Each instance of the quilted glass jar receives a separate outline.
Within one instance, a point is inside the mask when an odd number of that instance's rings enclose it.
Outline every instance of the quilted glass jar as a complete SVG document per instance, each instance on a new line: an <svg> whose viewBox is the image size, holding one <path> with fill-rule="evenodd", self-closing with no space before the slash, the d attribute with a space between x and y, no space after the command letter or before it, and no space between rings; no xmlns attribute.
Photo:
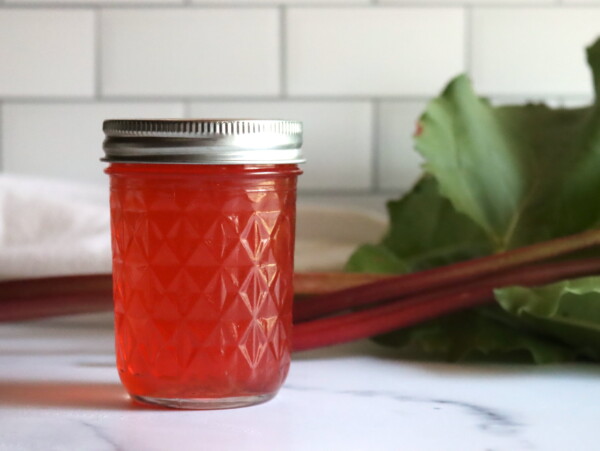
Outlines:
<svg viewBox="0 0 600 451"><path fill-rule="evenodd" d="M180 408L206 409L244 406L266 401L275 395L286 377L290 362L293 260L295 220L296 179L300 172L302 132L300 123L288 121L220 120L157 121L111 120L104 123L105 138L104 147L110 180L110 193L117 367L122 382L134 400Z"/></svg>

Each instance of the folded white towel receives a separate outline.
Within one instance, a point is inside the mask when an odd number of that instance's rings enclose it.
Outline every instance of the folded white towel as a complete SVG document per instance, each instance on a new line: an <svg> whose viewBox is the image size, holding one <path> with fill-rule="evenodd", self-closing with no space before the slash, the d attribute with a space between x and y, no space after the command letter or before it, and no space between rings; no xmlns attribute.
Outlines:
<svg viewBox="0 0 600 451"><path fill-rule="evenodd" d="M110 221L107 188L97 186L5 175L0 175L0 280L63 275L106 273L111 272L110 251ZM296 269L300 271L314 271L339 270L359 243L378 240L385 227L385 220L376 214L361 211L310 205L299 205L296 250Z"/></svg>
<svg viewBox="0 0 600 451"><path fill-rule="evenodd" d="M76 274L108 273L111 269L110 256L110 223L107 190L101 187L6 175L0 175L0 279L8 279Z"/></svg>

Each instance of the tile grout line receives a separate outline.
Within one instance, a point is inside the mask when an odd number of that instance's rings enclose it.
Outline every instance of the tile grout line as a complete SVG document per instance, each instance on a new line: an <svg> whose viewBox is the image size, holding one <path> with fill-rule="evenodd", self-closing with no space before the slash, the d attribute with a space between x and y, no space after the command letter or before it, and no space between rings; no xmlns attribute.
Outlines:
<svg viewBox="0 0 600 451"><path fill-rule="evenodd" d="M33 104L68 104L75 105L79 104L108 103L175 103L188 102L193 103L197 102L208 103L258 103L288 101L300 103L328 103L339 104L361 102L397 102L428 101L435 97L436 93L428 95L419 95L361 96L337 96L333 97L324 95L304 96L287 96L283 98L279 96L256 96L252 97L226 96L156 96L146 95L136 96L104 95L100 98L86 97L46 96L42 97L32 96L0 96L0 101L16 103ZM581 93L542 93L535 94L534 98L588 98L589 94ZM530 93L520 93L508 94L481 93L482 96L499 100L510 100L521 97L531 97Z"/></svg>
<svg viewBox="0 0 600 451"><path fill-rule="evenodd" d="M380 145L379 134L380 108L381 102L377 100L373 100L371 103L371 154L370 162L371 166L370 176L371 180L371 193L379 193L381 183L380 176Z"/></svg>
<svg viewBox="0 0 600 451"><path fill-rule="evenodd" d="M94 17L94 78L95 76L94 85L94 96L95 100L99 100L102 96L102 45L102 12L101 8L97 7L93 9Z"/></svg>
<svg viewBox="0 0 600 451"><path fill-rule="evenodd" d="M173 95L164 96L142 95L103 95L100 102L180 102L185 99L192 102L206 102L210 103L231 102L247 103L277 101L282 100L281 96L274 96L270 95L246 97L233 95L229 96L216 96L190 95L185 97ZM424 101L430 99L437 94L433 93L427 95L401 95L379 96L354 96L350 95L338 96L317 95L305 96L286 96L285 100L303 103L317 102L340 103L366 102L373 101ZM21 103L71 103L75 104L94 103L94 99L83 97L51 96L38 97L34 96L0 96L2 100ZM485 94L489 96L508 98L526 95L522 92L509 95L496 96L492 94ZM573 96L583 96L586 94L574 94ZM547 96L558 95L554 93Z"/></svg>
<svg viewBox="0 0 600 451"><path fill-rule="evenodd" d="M279 35L279 65L279 98L286 98L288 90L287 81L287 11L286 7L281 5L278 9L279 31L278 29Z"/></svg>
<svg viewBox="0 0 600 451"><path fill-rule="evenodd" d="M492 3L476 4L466 2L450 4L442 1L424 4L414 0L400 3L382 3L377 0L373 0L369 3L322 3L317 5L309 3L290 3L285 5L274 3L227 3L223 4L195 2L191 0L183 0L176 4L169 2L155 3L151 2L145 3L136 3L132 1L125 1L103 4L102 2L93 0L81 2L63 1L43 1L23 0L19 2L8 3L4 0L0 0L0 8L5 9L73 9L108 8L115 9L135 9L139 10L152 9L240 9L269 9L281 7L285 8L326 9L334 8L345 9L357 8L366 9L374 8L379 9L394 9L413 8L430 9L475 7L483 9L503 8L516 10L523 9L556 9L562 7L569 9L598 9L598 5L586 3L576 3L568 4L560 0L541 4L531 1L525 1L521 3L507 3L500 0Z"/></svg>

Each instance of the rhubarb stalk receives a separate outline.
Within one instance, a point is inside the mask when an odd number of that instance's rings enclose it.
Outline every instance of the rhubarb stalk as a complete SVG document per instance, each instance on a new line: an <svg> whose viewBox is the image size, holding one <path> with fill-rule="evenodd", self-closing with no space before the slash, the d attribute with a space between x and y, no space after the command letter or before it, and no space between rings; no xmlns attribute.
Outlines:
<svg viewBox="0 0 600 451"><path fill-rule="evenodd" d="M493 298L493 289L510 285L521 285L528 286L549 283L561 279L584 276L600 272L600 258L567 262L552 263L492 276L459 286L432 291L351 313L318 319L294 325L293 346L296 351L305 350L347 342L388 332L399 328L413 325L445 314L491 302Z"/></svg>
<svg viewBox="0 0 600 451"><path fill-rule="evenodd" d="M112 275L88 275L49 277L36 279L14 280L0 282L0 322L21 320L80 313L87 313L111 310L112 306Z"/></svg>
<svg viewBox="0 0 600 451"><path fill-rule="evenodd" d="M393 277L389 274L357 273L331 272L304 272L294 274L294 291L295 295L316 295L349 288Z"/></svg>
<svg viewBox="0 0 600 451"><path fill-rule="evenodd" d="M433 289L461 284L468 280L472 280L495 274L529 264L536 263L600 244L600 230L592 230L580 233L496 254L425 271L392 277L362 285L316 296L300 301L295 305L294 318L300 322L339 311L386 300L395 299Z"/></svg>

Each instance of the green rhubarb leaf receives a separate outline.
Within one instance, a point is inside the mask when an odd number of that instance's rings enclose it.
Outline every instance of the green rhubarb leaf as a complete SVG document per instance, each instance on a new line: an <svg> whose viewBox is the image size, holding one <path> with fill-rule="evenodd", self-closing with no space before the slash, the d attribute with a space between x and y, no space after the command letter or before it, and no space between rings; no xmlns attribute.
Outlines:
<svg viewBox="0 0 600 451"><path fill-rule="evenodd" d="M539 364L555 363L582 359L600 361L600 275L550 284L540 287L510 287L494 290L498 305L467 310L376 337L378 343L389 346L415 349L429 356L450 361L492 361L531 362Z"/></svg>
<svg viewBox="0 0 600 451"><path fill-rule="evenodd" d="M494 361L543 364L569 361L575 359L575 353L567 346L497 320L498 313L487 315L493 308L473 309L439 318L420 325L378 336L374 341L387 346L413 350L431 357L448 361Z"/></svg>
<svg viewBox="0 0 600 451"><path fill-rule="evenodd" d="M600 116L597 105L573 110L553 109L541 104L520 106L493 107L488 101L476 95L467 77L463 75L453 80L439 97L430 102L420 120L420 132L415 140L416 147L425 159L424 169L435 177L440 187L441 194L447 197L458 211L465 214L485 231L496 252L572 233L598 225L600 221L600 209L591 207L600 195ZM588 59L593 72L597 92L600 69L600 41L588 50Z"/></svg>
<svg viewBox="0 0 600 451"><path fill-rule="evenodd" d="M382 245L365 244L359 247L351 256L345 267L345 271L352 272L380 273L387 274L400 274L410 272L410 268L406 262L402 260L388 248Z"/></svg>
<svg viewBox="0 0 600 451"><path fill-rule="evenodd" d="M600 179L598 175L600 168L600 38L594 45L587 49L588 62L592 70L592 74L596 99L592 107L575 110L573 114L580 117L581 124L572 128L579 132L568 151L572 152L573 163L563 169L567 177L563 177L558 190L556 206L552 218L555 218L562 234L574 233L590 227L600 227L600 210L590 206L595 205L600 195Z"/></svg>
<svg viewBox="0 0 600 451"><path fill-rule="evenodd" d="M600 227L600 157L600 43L599 39L587 52L597 101L587 108L553 109L541 104L496 107L476 95L467 76L460 76L453 80L439 97L430 102L420 120L415 146L424 158L425 176L401 200L389 202L390 230L380 244L360 247L348 264L348 270L375 272L409 272L443 265ZM496 290L498 305L465 311L377 337L377 342L398 347L409 346L451 360L527 360L539 363L559 362L583 357L600 361L600 278L588 278L535 288L512 287Z"/></svg>
<svg viewBox="0 0 600 451"><path fill-rule="evenodd" d="M479 226L463 214L457 212L449 201L440 195L436 180L431 177L423 177L416 185L411 192L399 200L387 202L388 211L390 219L390 229L381 244L406 261L412 270L421 270L439 266L488 254L491 250L489 241Z"/></svg>
<svg viewBox="0 0 600 451"><path fill-rule="evenodd" d="M531 288L525 287L510 287L495 290L495 295L498 302L505 311L512 315L524 326L541 334L561 341L569 345L579 353L595 360L600 360L600 277L595 276L572 280L568 280L540 287Z"/></svg>
<svg viewBox="0 0 600 451"><path fill-rule="evenodd" d="M388 202L388 212L390 219L389 231L379 245L363 245L351 257L346 267L346 271L362 272L403 273L430 268L472 258L490 253L491 249L489 240L479 227L466 216L456 211L450 202L439 194L437 183L432 177L423 177L409 193L399 200Z"/></svg>

